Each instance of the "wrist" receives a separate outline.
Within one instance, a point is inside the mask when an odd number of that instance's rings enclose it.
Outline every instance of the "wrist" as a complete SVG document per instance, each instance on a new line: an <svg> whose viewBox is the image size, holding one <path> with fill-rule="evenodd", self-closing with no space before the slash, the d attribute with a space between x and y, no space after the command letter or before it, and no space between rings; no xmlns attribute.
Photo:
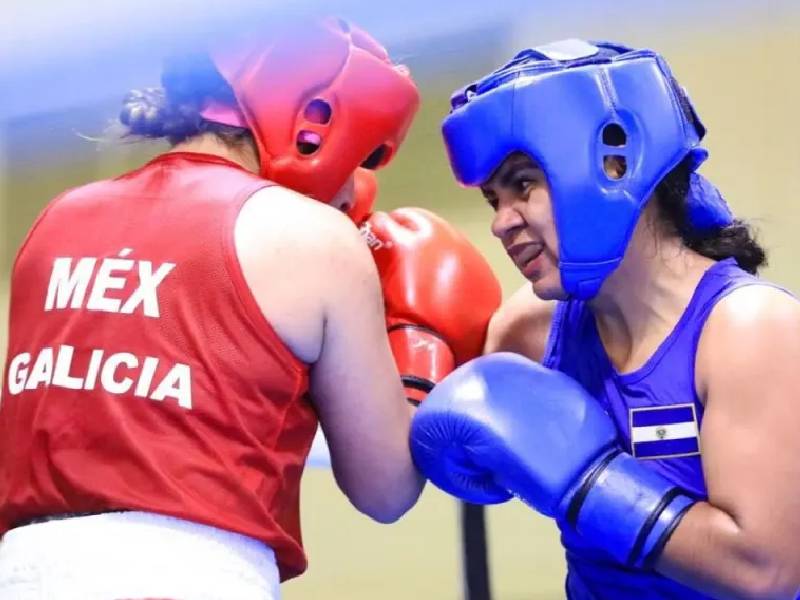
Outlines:
<svg viewBox="0 0 800 600"><path fill-rule="evenodd" d="M443 338L433 330L422 326L400 322L391 325L388 329L390 345L409 401L416 404L422 401L434 386L455 368L455 358L450 348Z"/></svg>

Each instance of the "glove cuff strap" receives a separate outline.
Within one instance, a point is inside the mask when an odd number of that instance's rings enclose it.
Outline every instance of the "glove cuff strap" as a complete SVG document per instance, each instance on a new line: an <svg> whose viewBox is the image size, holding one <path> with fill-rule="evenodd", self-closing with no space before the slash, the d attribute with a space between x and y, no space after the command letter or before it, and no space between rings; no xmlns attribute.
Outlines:
<svg viewBox="0 0 800 600"><path fill-rule="evenodd" d="M576 527L581 509L586 498L600 476L614 458L623 452L619 448L614 448L595 462L594 466L590 468L579 483L576 490L569 495L570 499L566 513L566 519L570 526Z"/></svg>
<svg viewBox="0 0 800 600"><path fill-rule="evenodd" d="M634 561L633 564L644 569L652 569L657 561L670 537L688 510L696 503L694 499L682 494L680 490L675 487L676 493L669 502L665 504L664 508L654 522L649 534L645 539L642 550L638 555L633 555L629 558Z"/></svg>
<svg viewBox="0 0 800 600"><path fill-rule="evenodd" d="M402 375L401 380L406 392L408 402L414 406L418 406L427 394L434 388L435 384L431 381L418 376L408 375Z"/></svg>
<svg viewBox="0 0 800 600"><path fill-rule="evenodd" d="M635 458L625 453L606 453L574 489L565 514L566 521L588 540L609 551L620 562L630 567L647 568L653 564L684 514L695 501L659 473L643 465Z"/></svg>
<svg viewBox="0 0 800 600"><path fill-rule="evenodd" d="M408 400L413 404L419 404L436 384L455 368L455 358L446 341L431 329L408 323L398 323L389 327L388 332L390 344L394 358L403 382Z"/></svg>

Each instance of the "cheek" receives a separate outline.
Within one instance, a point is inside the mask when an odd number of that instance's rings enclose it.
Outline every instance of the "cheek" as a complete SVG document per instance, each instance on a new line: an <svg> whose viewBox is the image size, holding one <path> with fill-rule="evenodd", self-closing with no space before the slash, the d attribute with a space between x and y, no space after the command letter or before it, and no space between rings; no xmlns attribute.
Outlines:
<svg viewBox="0 0 800 600"><path fill-rule="evenodd" d="M530 223L536 223L539 234L547 246L548 252L558 259L558 236L549 192L543 188L535 191L529 199L528 212Z"/></svg>
<svg viewBox="0 0 800 600"><path fill-rule="evenodd" d="M558 235L553 222L551 222L548 228L547 232L544 236L544 240L548 250L557 263L560 254L559 249L559 244Z"/></svg>

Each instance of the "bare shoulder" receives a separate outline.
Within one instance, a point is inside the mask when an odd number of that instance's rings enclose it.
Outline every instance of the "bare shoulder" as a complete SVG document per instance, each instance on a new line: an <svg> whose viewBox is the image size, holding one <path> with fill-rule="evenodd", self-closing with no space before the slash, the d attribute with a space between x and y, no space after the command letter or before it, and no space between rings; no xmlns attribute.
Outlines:
<svg viewBox="0 0 800 600"><path fill-rule="evenodd" d="M515 352L540 362L544 355L555 307L557 302L541 300L534 294L531 285L526 283L510 297L506 299L492 318L489 326L484 353L506 351Z"/></svg>
<svg viewBox="0 0 800 600"><path fill-rule="evenodd" d="M767 285L751 285L737 289L718 302L709 316L700 338L696 357L698 391L702 392L714 377L733 379L740 377L751 377L780 379L797 371L795 365L800 352L800 300L780 289Z"/></svg>
<svg viewBox="0 0 800 600"><path fill-rule="evenodd" d="M715 338L723 338L748 333L757 339L776 332L781 332L783 337L800 334L794 327L800 323L800 301L782 289L768 285L748 285L735 290L718 302L711 312L703 335Z"/></svg>
<svg viewBox="0 0 800 600"><path fill-rule="evenodd" d="M326 204L309 198L287 189L275 186L261 190L252 196L244 206L237 220L235 233L237 250L241 259L254 261L263 269L270 267L291 274L293 279L308 279L315 275L362 269L373 270L371 255L358 230L349 218L342 212Z"/></svg>
<svg viewBox="0 0 800 600"><path fill-rule="evenodd" d="M255 193L244 205L237 219L234 234L236 255L249 289L265 317L292 351L305 362L314 362L320 352L325 321L332 306L348 302L348 291L362 285L377 287L377 276L370 252L353 223L343 213L325 204L280 187L270 187Z"/></svg>
<svg viewBox="0 0 800 600"><path fill-rule="evenodd" d="M331 241L349 241L361 239L357 230L347 216L340 211L324 203L312 199L288 189L276 186L261 189L252 195L244 205L237 221L237 231L246 232L251 230L256 233L258 238L267 241L266 234L270 236L269 241L272 245L277 241L296 246L299 252L325 245Z"/></svg>

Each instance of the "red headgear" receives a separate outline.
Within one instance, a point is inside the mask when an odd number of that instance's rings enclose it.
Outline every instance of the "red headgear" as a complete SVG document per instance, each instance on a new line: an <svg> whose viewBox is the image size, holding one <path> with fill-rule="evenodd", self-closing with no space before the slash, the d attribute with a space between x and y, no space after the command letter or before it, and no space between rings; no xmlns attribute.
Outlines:
<svg viewBox="0 0 800 600"><path fill-rule="evenodd" d="M330 201L359 166L375 169L385 165L400 145L419 105L418 91L406 68L392 64L384 48L365 32L338 19L324 19L286 26L267 39L239 39L234 48L212 53L213 61L234 92L238 107L227 107L212 103L201 114L206 119L251 129L257 145L262 176L281 185L326 202Z"/></svg>

